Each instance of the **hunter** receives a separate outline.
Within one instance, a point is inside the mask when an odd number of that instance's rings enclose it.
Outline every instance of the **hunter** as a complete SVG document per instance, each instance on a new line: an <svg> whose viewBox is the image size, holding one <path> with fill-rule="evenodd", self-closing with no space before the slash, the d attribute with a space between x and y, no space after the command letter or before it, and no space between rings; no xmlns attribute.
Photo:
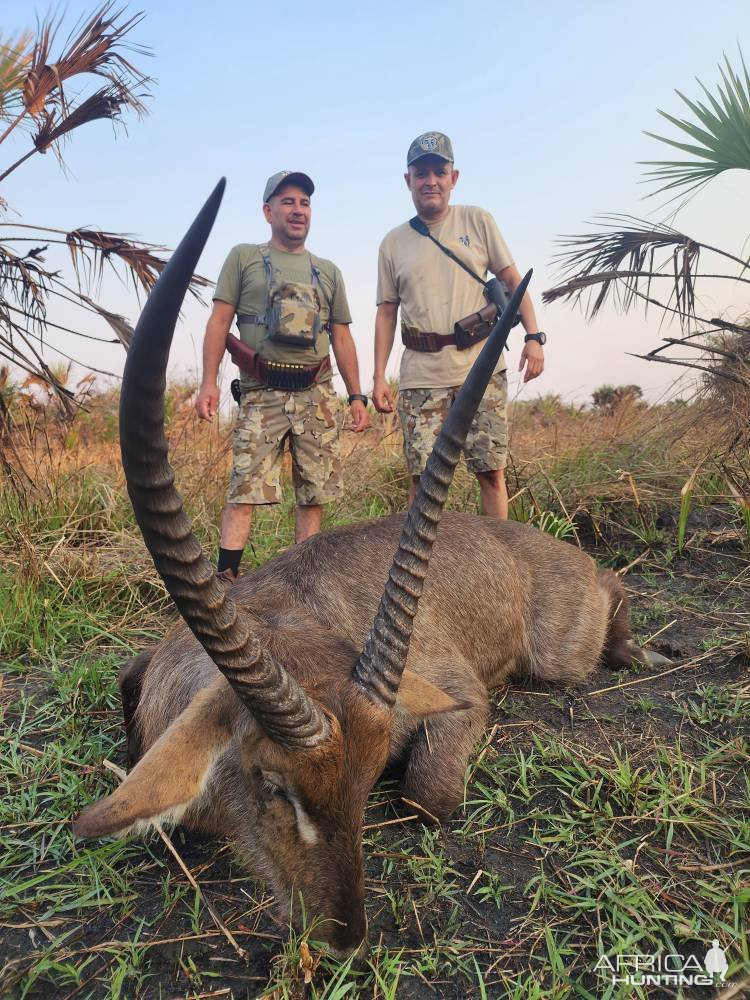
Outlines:
<svg viewBox="0 0 750 1000"><path fill-rule="evenodd" d="M408 502L411 506L422 473L443 420L493 324L497 307L488 304L485 291L487 271L493 273L511 294L522 279L493 216L479 207L449 204L458 179L450 138L439 132L428 132L416 138L408 149L406 179L418 216L388 232L379 248L373 401L378 412L392 412L395 400L384 375L394 341L398 313L401 309L401 335L404 346L399 375L398 410L403 432L407 469L411 478ZM469 432L464 451L467 463L479 481L481 512L505 519L509 511L504 469L507 463L507 381L505 361L501 359ZM518 312L526 334L519 365L525 383L543 372L545 334L539 330L530 296L525 294Z"/></svg>
<svg viewBox="0 0 750 1000"><path fill-rule="evenodd" d="M240 369L239 413L233 433L233 466L227 500L222 517L218 573L228 585L236 580L243 551L251 530L253 506L281 502L280 472L286 441L290 447L295 495L295 541L300 542L320 531L323 505L339 497L343 489L338 445L337 398L332 383L331 346L348 395L353 431L362 432L368 424L367 397L361 393L356 351L350 330L351 318L341 271L331 262L311 254L305 246L310 226L313 182L306 173L282 171L269 178L263 196L263 214L272 231L269 243L236 245L229 253L216 284L212 312L207 324L203 348L203 379L195 405L200 418L212 421L219 404L218 371L225 350L229 350ZM239 338L229 332L236 316Z"/></svg>

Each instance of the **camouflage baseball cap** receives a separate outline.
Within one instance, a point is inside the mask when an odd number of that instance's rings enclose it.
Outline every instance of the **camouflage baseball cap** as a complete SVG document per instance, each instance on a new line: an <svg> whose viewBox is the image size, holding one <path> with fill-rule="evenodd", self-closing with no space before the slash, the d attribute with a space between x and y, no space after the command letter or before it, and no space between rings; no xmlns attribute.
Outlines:
<svg viewBox="0 0 750 1000"><path fill-rule="evenodd" d="M268 202L282 184L295 184L302 188L310 197L315 190L313 182L309 176L302 172L282 170L276 173L269 178L264 189L263 200L264 204Z"/></svg>
<svg viewBox="0 0 750 1000"><path fill-rule="evenodd" d="M407 156L407 167L423 156L431 155L452 163L454 159L451 141L445 134L438 132L427 132L417 137L410 145Z"/></svg>

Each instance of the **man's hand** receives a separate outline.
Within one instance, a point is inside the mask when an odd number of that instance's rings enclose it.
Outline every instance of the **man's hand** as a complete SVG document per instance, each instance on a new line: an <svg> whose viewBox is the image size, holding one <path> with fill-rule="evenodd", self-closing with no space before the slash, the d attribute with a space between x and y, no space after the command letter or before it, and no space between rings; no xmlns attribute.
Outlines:
<svg viewBox="0 0 750 1000"><path fill-rule="evenodd" d="M360 400L354 400L350 405L350 411L352 419L351 430L358 433L365 430L369 423L369 416L365 404Z"/></svg>
<svg viewBox="0 0 750 1000"><path fill-rule="evenodd" d="M389 413L394 411L394 401L392 391L386 380L382 378L375 378L372 396L373 403L377 411L383 413Z"/></svg>
<svg viewBox="0 0 750 1000"><path fill-rule="evenodd" d="M536 341L529 341L524 344L519 363L518 372L522 371L526 365L526 369L523 378L523 382L525 383L539 376L544 371L544 351L540 344Z"/></svg>
<svg viewBox="0 0 750 1000"><path fill-rule="evenodd" d="M203 420L207 421L211 421L217 412L219 401L219 389L216 383L202 384L196 400L195 407L199 417Z"/></svg>

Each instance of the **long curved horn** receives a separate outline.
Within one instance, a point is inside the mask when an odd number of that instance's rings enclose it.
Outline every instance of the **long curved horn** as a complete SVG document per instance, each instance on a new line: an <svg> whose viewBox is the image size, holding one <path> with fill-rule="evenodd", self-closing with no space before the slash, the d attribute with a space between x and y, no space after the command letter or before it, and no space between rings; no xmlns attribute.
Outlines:
<svg viewBox="0 0 750 1000"><path fill-rule="evenodd" d="M407 517L375 620L362 652L353 669L353 678L373 701L389 707L393 706L407 658L413 625L442 511L457 464L471 424L498 361L532 273L530 270L516 289L469 373L447 416L421 478L419 489Z"/></svg>
<svg viewBox="0 0 750 1000"><path fill-rule="evenodd" d="M236 605L225 593L193 532L174 481L164 429L164 397L169 350L183 298L216 216L226 183L221 179L170 260L151 293L138 322L125 366L120 403L120 444L127 485L135 516L155 565L183 619L270 738L291 749L315 747L329 735L328 720L299 685L272 657L252 632L252 617L246 614L239 618Z"/></svg>

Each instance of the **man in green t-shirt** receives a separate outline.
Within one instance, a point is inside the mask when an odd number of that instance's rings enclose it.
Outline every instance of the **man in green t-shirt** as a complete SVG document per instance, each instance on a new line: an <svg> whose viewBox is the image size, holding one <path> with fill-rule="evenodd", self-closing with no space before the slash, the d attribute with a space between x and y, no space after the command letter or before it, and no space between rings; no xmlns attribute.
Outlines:
<svg viewBox="0 0 750 1000"><path fill-rule="evenodd" d="M332 262L316 257L304 248L311 221L312 180L305 173L282 171L269 178L263 195L263 213L272 230L268 244L240 244L230 251L218 279L203 345L203 379L195 405L200 418L212 420L219 405L218 371L225 349L230 348L241 369L240 410L233 436L233 470L222 520L218 572L229 584L236 578L243 551L251 530L253 505L281 502L280 474L285 442L289 441L296 499L295 541L302 541L320 530L323 504L340 496L342 488L338 444L337 406L329 354L331 346L348 393L353 431L361 432L368 425L367 396L361 395L356 350L350 331L351 319L341 272ZM236 315L240 340L229 335Z"/></svg>
<svg viewBox="0 0 750 1000"><path fill-rule="evenodd" d="M511 294L522 278L491 214L478 206L450 205L451 193L458 179L450 138L436 131L417 136L408 150L406 180L422 227L406 222L387 233L379 249L373 402L380 412L392 412L395 403L384 373L392 349L399 309L404 350L400 368L398 409L403 431L407 467L411 480L408 502L413 500L420 477L447 412L482 347L480 339L459 349L454 330L455 323L487 306L482 284L488 271L503 281ZM508 500L504 474L507 457L507 385L505 361L501 358L469 432L464 450L467 464L478 478L482 513L507 518ZM519 311L526 334L518 371L525 369L524 382L537 377L543 371L545 334L539 331L529 293L524 296ZM447 255L433 240L449 250Z"/></svg>

